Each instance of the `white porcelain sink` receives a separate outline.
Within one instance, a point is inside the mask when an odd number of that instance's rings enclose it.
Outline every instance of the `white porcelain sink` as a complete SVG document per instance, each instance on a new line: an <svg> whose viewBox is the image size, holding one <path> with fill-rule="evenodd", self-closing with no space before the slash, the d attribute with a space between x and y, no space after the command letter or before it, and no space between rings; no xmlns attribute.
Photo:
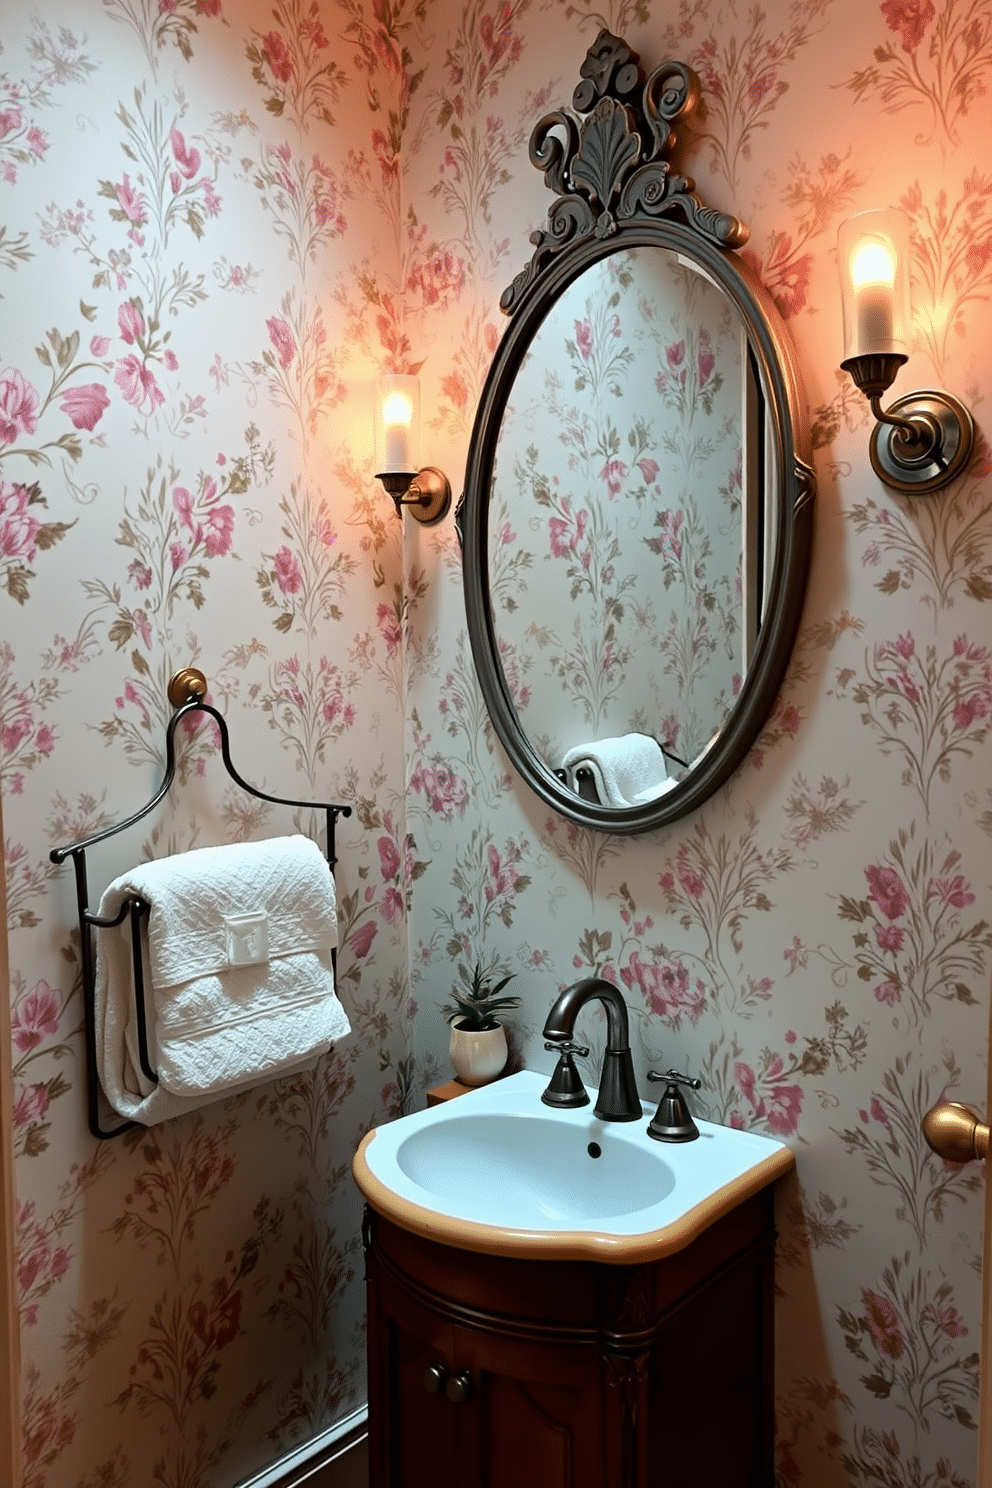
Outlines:
<svg viewBox="0 0 992 1488"><path fill-rule="evenodd" d="M588 1107L557 1111L540 1102L549 1075L524 1071L368 1133L354 1159L354 1176L363 1195L377 1211L407 1229L443 1243L492 1254L598 1259L623 1263L664 1256L682 1248L718 1217L793 1167L792 1153L778 1140L699 1121L700 1139L686 1144L663 1144L647 1136L646 1126L655 1108L645 1106L642 1122L605 1122L592 1115L595 1091Z"/></svg>

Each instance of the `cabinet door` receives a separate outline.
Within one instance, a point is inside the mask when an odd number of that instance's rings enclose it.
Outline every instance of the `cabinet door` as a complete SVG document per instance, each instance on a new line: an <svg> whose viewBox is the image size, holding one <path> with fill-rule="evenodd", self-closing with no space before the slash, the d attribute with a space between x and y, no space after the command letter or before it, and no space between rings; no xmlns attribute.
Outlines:
<svg viewBox="0 0 992 1488"><path fill-rule="evenodd" d="M455 1327L453 1343L455 1369L466 1376L472 1399L454 1409L459 1482L485 1488L520 1488L521 1484L540 1484L542 1488L602 1488L610 1479L604 1469L602 1391L602 1368L598 1349L588 1344L561 1345L494 1332Z"/></svg>
<svg viewBox="0 0 992 1488"><path fill-rule="evenodd" d="M447 1321L420 1304L371 1265L369 1269L369 1414L370 1482L373 1488L465 1488L456 1468L453 1404L443 1389L451 1372L453 1354L452 1327Z"/></svg>

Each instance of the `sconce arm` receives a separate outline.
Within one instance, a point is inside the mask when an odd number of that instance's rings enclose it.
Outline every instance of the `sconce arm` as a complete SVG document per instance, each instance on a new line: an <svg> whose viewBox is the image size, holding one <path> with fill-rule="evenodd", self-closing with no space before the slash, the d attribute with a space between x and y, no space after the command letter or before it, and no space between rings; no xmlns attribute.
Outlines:
<svg viewBox="0 0 992 1488"><path fill-rule="evenodd" d="M840 364L867 398L877 425L871 435L870 456L875 474L891 488L908 495L927 495L943 488L965 469L973 450L974 426L970 411L951 394L942 390L926 389L898 398L887 411L881 407L881 399L908 358L904 354L870 354L851 357Z"/></svg>

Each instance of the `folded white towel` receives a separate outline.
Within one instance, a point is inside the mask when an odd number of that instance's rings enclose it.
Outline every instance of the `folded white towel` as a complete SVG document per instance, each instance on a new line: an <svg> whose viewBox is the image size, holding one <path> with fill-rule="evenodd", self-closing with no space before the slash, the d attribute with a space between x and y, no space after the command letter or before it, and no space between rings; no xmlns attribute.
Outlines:
<svg viewBox="0 0 992 1488"><path fill-rule="evenodd" d="M575 775L580 768L587 769L593 777L600 803L622 808L648 803L675 787L678 782L669 777L662 749L654 739L639 733L631 733L623 736L575 746L566 753L562 761L571 789L576 792Z"/></svg>
<svg viewBox="0 0 992 1488"><path fill-rule="evenodd" d="M140 897L150 905L142 948L150 1064L160 1077L157 1086L142 1074L139 1063L129 924L96 931L96 1025L99 1077L108 1100L122 1116L149 1125L308 1065L351 1028L334 990L331 953L338 940L334 880L317 845L304 836L292 836L255 843L200 849L141 865L115 880L102 896L99 916L113 919L126 899Z"/></svg>

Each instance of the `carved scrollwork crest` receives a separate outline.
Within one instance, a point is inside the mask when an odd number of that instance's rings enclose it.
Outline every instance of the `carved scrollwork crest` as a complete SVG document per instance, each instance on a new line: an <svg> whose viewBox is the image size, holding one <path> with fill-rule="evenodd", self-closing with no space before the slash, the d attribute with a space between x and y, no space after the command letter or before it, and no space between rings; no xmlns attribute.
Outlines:
<svg viewBox="0 0 992 1488"><path fill-rule="evenodd" d="M723 248L739 247L747 240L748 230L738 218L704 206L694 191L694 180L671 171L670 160L677 141L675 125L694 110L701 89L697 76L686 64L666 60L645 79L637 54L605 28L587 53L572 99L572 111L560 109L543 116L532 132L528 156L557 197L548 212L548 226L530 235L535 251L528 265L516 276L499 301L504 311L512 313L544 270L566 247L590 238L602 239L616 234L624 224L673 214L713 245Z"/></svg>

